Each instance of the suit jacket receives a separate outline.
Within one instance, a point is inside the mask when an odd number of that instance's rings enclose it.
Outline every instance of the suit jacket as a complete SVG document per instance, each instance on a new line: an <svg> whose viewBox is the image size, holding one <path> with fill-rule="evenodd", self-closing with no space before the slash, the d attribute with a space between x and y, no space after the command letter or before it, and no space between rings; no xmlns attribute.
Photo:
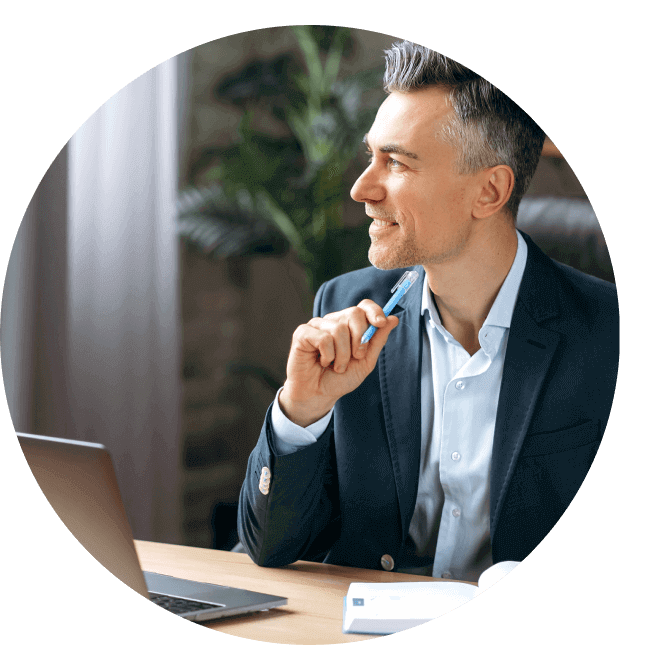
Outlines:
<svg viewBox="0 0 670 670"><path fill-rule="evenodd" d="M338 400L330 424L318 442L289 455L275 455L269 410L258 443L250 456L238 513L238 535L257 565L282 566L300 559L379 569L382 555L391 555L396 568L409 564L408 531L417 495L421 438L420 381L422 339L421 290L414 290L393 310L401 322L391 333L373 371L357 389ZM524 559L549 532L573 499L596 455L611 408L618 365L618 304L615 286L552 261L524 234L528 247L527 262L510 327L494 434L490 481L490 526L493 562ZM367 297L382 305L404 269L384 272L371 267L330 280L318 290L313 313L320 316L354 305ZM263 467L272 473L267 495L258 488ZM417 267L420 287L426 272Z"/></svg>

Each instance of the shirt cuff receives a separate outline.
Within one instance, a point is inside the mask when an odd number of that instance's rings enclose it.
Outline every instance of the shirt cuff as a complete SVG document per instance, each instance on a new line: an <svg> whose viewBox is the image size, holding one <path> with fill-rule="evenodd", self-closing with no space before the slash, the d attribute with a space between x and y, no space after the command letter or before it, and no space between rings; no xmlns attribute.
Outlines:
<svg viewBox="0 0 670 670"><path fill-rule="evenodd" d="M329 424L333 409L329 411L327 415L307 427L302 427L290 421L280 409L278 397L283 387L277 393L271 411L271 422L275 440L274 446L277 455L285 455L296 452L307 445L314 444L323 435Z"/></svg>

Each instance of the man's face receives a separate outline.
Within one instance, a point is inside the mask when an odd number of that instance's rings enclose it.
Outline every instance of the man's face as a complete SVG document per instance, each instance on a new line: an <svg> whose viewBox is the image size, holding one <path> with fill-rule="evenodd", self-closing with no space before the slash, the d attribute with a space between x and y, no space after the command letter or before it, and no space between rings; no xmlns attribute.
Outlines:
<svg viewBox="0 0 670 670"><path fill-rule="evenodd" d="M457 151L438 136L442 125L452 111L444 90L439 88L429 88L407 93L392 92L380 107L373 125L366 137L371 163L352 188L351 195L354 200L365 203L367 215L373 219L369 232L371 239L369 261L379 269L391 269L420 264L426 266L437 265L457 256L467 243L472 227L471 211L476 193L476 179L471 175L459 175L456 166Z"/></svg>

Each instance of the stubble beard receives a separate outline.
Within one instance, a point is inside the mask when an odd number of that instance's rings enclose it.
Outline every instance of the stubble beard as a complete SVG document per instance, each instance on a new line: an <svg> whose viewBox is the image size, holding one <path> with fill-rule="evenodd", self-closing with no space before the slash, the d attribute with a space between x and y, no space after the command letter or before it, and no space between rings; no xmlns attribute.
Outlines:
<svg viewBox="0 0 670 670"><path fill-rule="evenodd" d="M386 249L375 249L376 237L371 234L371 243L368 254L368 259L373 266L381 270L390 270L419 265L435 265L447 262L458 256L467 244L467 235L462 235L447 249L443 249L436 253L432 250L419 248L414 237L402 241L402 243Z"/></svg>
<svg viewBox="0 0 670 670"><path fill-rule="evenodd" d="M368 254L368 258L371 264L378 269L383 270L391 270L416 265L421 262L417 260L421 256L414 240L406 241L402 246L389 249L376 249L376 240L374 236L371 236L371 243Z"/></svg>

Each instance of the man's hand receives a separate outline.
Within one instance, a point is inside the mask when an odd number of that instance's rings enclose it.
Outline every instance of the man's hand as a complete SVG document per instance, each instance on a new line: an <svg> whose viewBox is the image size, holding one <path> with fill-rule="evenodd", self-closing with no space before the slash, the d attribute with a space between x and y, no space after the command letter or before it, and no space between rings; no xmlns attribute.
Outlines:
<svg viewBox="0 0 670 670"><path fill-rule="evenodd" d="M378 357L392 329L400 322L396 316L385 316L381 307L367 298L354 307L312 319L306 324L299 326L294 333L287 366L287 379L279 397L280 408L292 422L304 427L313 423L327 414L339 398L357 388L374 368ZM360 341L369 324L379 328L368 343L361 345Z"/></svg>

